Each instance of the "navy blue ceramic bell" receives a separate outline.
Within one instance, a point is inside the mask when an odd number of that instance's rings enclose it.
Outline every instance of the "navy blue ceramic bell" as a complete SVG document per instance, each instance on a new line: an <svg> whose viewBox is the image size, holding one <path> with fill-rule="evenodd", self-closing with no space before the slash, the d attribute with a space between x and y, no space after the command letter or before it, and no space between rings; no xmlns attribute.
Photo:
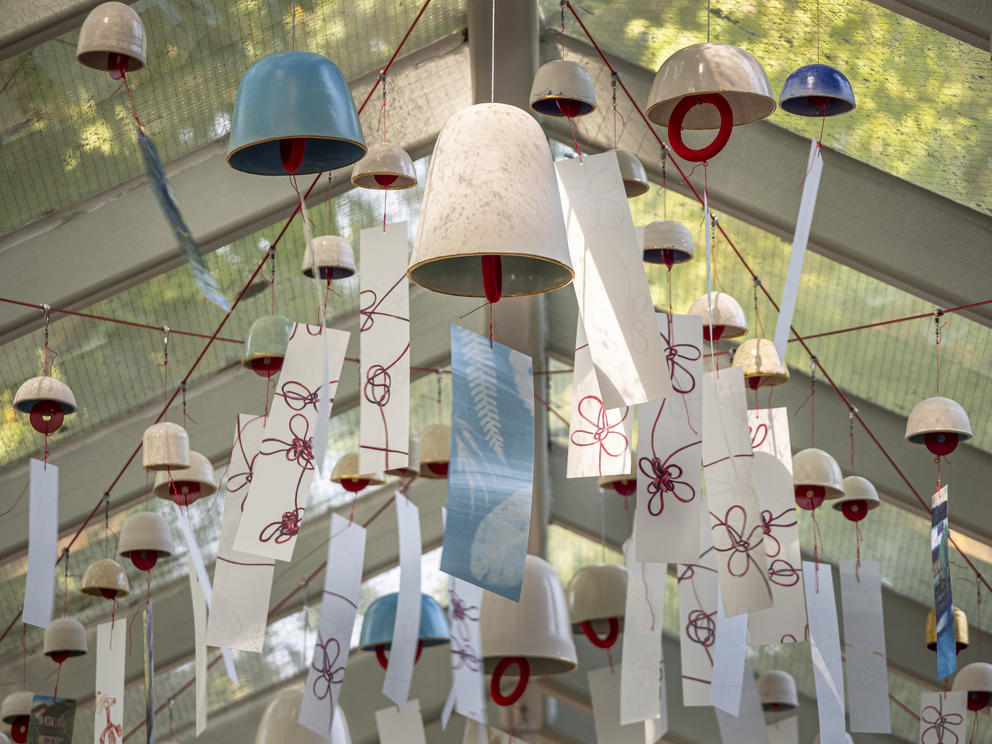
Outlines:
<svg viewBox="0 0 992 744"><path fill-rule="evenodd" d="M855 108L856 104L852 87L845 75L835 68L822 64L811 64L799 68L788 77L781 92L779 103L782 109L796 115L809 117L832 116L849 112Z"/></svg>
<svg viewBox="0 0 992 744"><path fill-rule="evenodd" d="M389 663L385 652L391 648L398 598L398 593L391 593L380 597L373 601L365 613L361 629L359 646L362 650L375 651L379 664L385 669ZM450 632L448 620L444 610L437 601L427 594L422 594L418 645L416 658L419 660L422 648L448 643L450 639Z"/></svg>
<svg viewBox="0 0 992 744"><path fill-rule="evenodd" d="M262 175L314 174L349 166L361 159L367 150L358 115L349 87L339 68L323 55L307 52L285 52L266 56L253 64L241 80L235 104L227 158L229 164L237 170Z"/></svg>

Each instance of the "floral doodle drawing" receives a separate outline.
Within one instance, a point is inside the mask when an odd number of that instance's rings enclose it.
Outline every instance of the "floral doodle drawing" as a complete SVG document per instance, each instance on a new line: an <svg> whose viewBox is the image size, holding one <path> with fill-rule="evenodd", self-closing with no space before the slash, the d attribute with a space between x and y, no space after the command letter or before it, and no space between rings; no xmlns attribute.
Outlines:
<svg viewBox="0 0 992 744"><path fill-rule="evenodd" d="M111 709L117 702L116 698L110 696L102 693L98 693L96 706L97 710L103 709L106 717L106 722L104 727L100 734L99 739L100 744L117 744L118 741L123 741L123 733L122 726L112 721L111 716Z"/></svg>
<svg viewBox="0 0 992 744"><path fill-rule="evenodd" d="M775 529L791 528L797 525L794 506L784 510L776 516L771 510L763 509L760 514L761 526L764 536L765 550L767 558L776 558L780 555L782 548L781 544L775 533Z"/></svg>
<svg viewBox="0 0 992 744"><path fill-rule="evenodd" d="M921 712L921 722L929 726L921 731L921 744L959 744L959 736L951 727L961 726L964 722L963 716L959 713L951 713L944 715L943 710L943 698L938 693L938 705L926 705Z"/></svg>
<svg viewBox="0 0 992 744"><path fill-rule="evenodd" d="M283 454L286 460L299 465L300 471L294 494L294 509L284 512L280 521L269 523L261 532L258 539L262 542L268 542L273 539L280 544L288 541L298 534L304 508L299 505L299 490L305 473L314 469L314 457L309 421L302 413L296 413L289 419L288 438L268 437L262 440L262 447L259 454L266 456Z"/></svg>
<svg viewBox="0 0 992 744"><path fill-rule="evenodd" d="M577 413L591 428L577 428L571 433L570 440L572 444L579 447L598 446L598 471L602 476L604 455L614 459L623 457L630 445L628 438L622 429L629 414L629 407L609 411L598 396L588 395L580 400L577 406Z"/></svg>
<svg viewBox="0 0 992 744"><path fill-rule="evenodd" d="M250 458L244 447L243 436L249 424L255 421L260 417L253 417L245 422L244 426L239 426L237 431L236 444L242 460L247 468L244 472L229 474L227 481L227 493L234 493L244 490L244 495L241 501L241 508L243 512L248 493L248 489L252 481L255 462L260 452L254 452Z"/></svg>
<svg viewBox="0 0 992 744"><path fill-rule="evenodd" d="M665 352L672 387L674 391L682 395L686 395L694 391L696 387L696 378L682 362L698 362L702 357L701 348L693 344L685 343L669 344L669 336L659 330L659 334L664 342Z"/></svg>
<svg viewBox="0 0 992 744"><path fill-rule="evenodd" d="M332 685L340 685L343 681L345 670L344 664L338 664L341 653L341 646L338 640L332 637L322 642L319 633L311 667L317 674L312 686L313 692L317 699L324 700L331 697Z"/></svg>
<svg viewBox="0 0 992 744"><path fill-rule="evenodd" d="M665 493L669 493L682 503L691 503L695 498L697 489L687 480L683 480L684 471L682 465L671 462L675 456L701 444L701 440L681 446L661 460L656 449L656 432L667 401L662 401L651 432L652 457L641 457L638 464L640 470L649 480L647 491L650 497L648 504L648 511L653 517L663 514Z"/></svg>
<svg viewBox="0 0 992 744"><path fill-rule="evenodd" d="M684 637L703 648L711 666L713 663L712 649L716 639L716 608L710 611L706 608L698 592L695 579L697 571L708 571L712 573L716 573L715 569L705 565L692 563L679 565L680 571L677 575L677 583L689 582L693 592L696 606L687 614L684 632ZM700 680L682 675L686 678L704 682L708 684L710 680ZM712 549L708 549L704 555Z"/></svg>
<svg viewBox="0 0 992 744"><path fill-rule="evenodd" d="M721 553L730 553L726 560L729 573L736 578L741 578L747 575L752 567L759 569L752 553L756 548L763 545L763 526L760 522L747 529L748 514L743 506L736 504L729 507L726 513L722 518L717 514L710 512L714 520L713 531L714 549ZM768 582L767 577L763 577L767 587Z"/></svg>

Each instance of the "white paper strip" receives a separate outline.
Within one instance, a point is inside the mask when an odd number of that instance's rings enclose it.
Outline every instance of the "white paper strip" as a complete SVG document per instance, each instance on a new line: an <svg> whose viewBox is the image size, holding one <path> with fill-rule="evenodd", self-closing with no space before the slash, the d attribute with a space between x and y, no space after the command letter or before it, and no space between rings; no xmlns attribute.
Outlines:
<svg viewBox="0 0 992 744"><path fill-rule="evenodd" d="M274 561L234 550L234 541L242 513L241 509L253 477L252 469L262 438L264 418L248 414L238 414L234 443L227 471L223 513L207 629L207 645L253 652L262 652L274 570Z"/></svg>
<svg viewBox="0 0 992 744"><path fill-rule="evenodd" d="M832 576L830 565L803 561L803 568L810 638L817 702L821 744L846 744L844 697L844 687L838 625Z"/></svg>
<svg viewBox="0 0 992 744"><path fill-rule="evenodd" d="M750 667L742 666L742 676L739 714L735 716L720 709L715 710L723 744L770 744L763 710L753 673Z"/></svg>
<svg viewBox="0 0 992 744"><path fill-rule="evenodd" d="M604 406L581 318L577 322L576 341L573 365L572 396L566 474L568 478L624 474L630 472L633 419L633 410L628 407L608 409Z"/></svg>
<svg viewBox="0 0 992 744"><path fill-rule="evenodd" d="M749 642L754 645L805 641L806 627L806 610L801 568L801 555L792 474L792 455L787 410L783 408L748 410L748 417L754 454L755 482L761 484L759 495L765 552L768 564L767 573L771 585L774 607L752 613L749 624Z"/></svg>
<svg viewBox="0 0 992 744"><path fill-rule="evenodd" d="M376 723L380 744L426 744L426 738L419 700L411 700L402 708L392 706L375 712Z"/></svg>
<svg viewBox="0 0 992 744"><path fill-rule="evenodd" d="M624 544L624 554L629 576L622 639L622 657L625 661L621 675L620 722L624 724L657 719L667 714L663 668L662 635L667 565L663 563L644 563L636 560L636 538L631 538Z"/></svg>
<svg viewBox="0 0 992 744"><path fill-rule="evenodd" d="M703 435L702 452L708 504L724 609L728 617L764 609L772 605L771 587L767 574L767 563L761 517L753 466L753 453L749 434L743 372L739 366L703 375Z"/></svg>
<svg viewBox="0 0 992 744"><path fill-rule="evenodd" d="M312 660L310 665L298 722L315 733L328 737L330 733L341 685L344 678L361 585L365 549L366 529L337 514L332 514L327 559L318 631ZM414 707L408 704L407 711Z"/></svg>
<svg viewBox="0 0 992 744"><path fill-rule="evenodd" d="M422 549L419 510L405 495L397 494L394 500L397 512L399 556L400 562L400 583L389 659L382 692L396 704L402 707L407 703L418 645L421 609L421 565Z"/></svg>
<svg viewBox="0 0 992 744"><path fill-rule="evenodd" d="M127 638L126 632L127 624L125 618L112 623L102 623L97 626L96 655L96 668L94 724L94 744L109 744L123 741L123 727L125 680L125 654Z"/></svg>
<svg viewBox="0 0 992 744"><path fill-rule="evenodd" d="M713 670L713 648L716 641L716 625L719 584L713 548L708 548L696 562L678 565L678 588L683 704L687 706L710 706L710 686Z"/></svg>
<svg viewBox="0 0 992 744"><path fill-rule="evenodd" d="M799 744L798 716L792 715L791 717L774 720L767 724L767 732L769 744Z"/></svg>
<svg viewBox="0 0 992 744"><path fill-rule="evenodd" d="M676 394L661 401L654 401L641 405L638 412L637 492L635 531L638 560L663 563L694 562L701 552L699 539L702 510L702 453L701 446L702 418L702 319L697 316L674 315L670 321L668 314L658 313L657 318L659 331L665 347L671 384Z"/></svg>
<svg viewBox="0 0 992 744"><path fill-rule="evenodd" d="M46 629L52 619L55 585L55 567L58 556L58 467L31 458L29 468L29 526L28 563L22 617L23 623Z"/></svg>
<svg viewBox="0 0 992 744"><path fill-rule="evenodd" d="M370 473L408 465L410 390L410 355L409 284L407 279L408 255L407 222L400 222L361 230L361 253L363 260L360 275L361 302L360 347L360 429L359 468L362 473Z"/></svg>
<svg viewBox="0 0 992 744"><path fill-rule="evenodd" d="M234 542L235 550L260 557L286 561L291 560L310 490L316 459L312 442L315 428L322 375L324 343L320 328L298 323L294 326L253 470L253 476ZM329 391L332 405L350 333L326 328L329 358L326 368L330 370Z"/></svg>
<svg viewBox="0 0 992 744"><path fill-rule="evenodd" d="M718 600L716 618L716 637L713 649L713 666L710 690L710 702L717 710L721 710L733 717L739 717L742 701L742 685L745 675L748 615L726 617L723 612L723 603Z"/></svg>
<svg viewBox="0 0 992 744"><path fill-rule="evenodd" d="M449 600L450 644L452 668L452 687L442 713L442 727L446 728L452 709L470 719L486 725L486 696L481 649L480 612L483 589L457 577L449 577Z"/></svg>
<svg viewBox="0 0 992 744"><path fill-rule="evenodd" d="M204 588L199 581L193 559L187 555L188 573L192 603L195 657L194 671L195 677L195 729L197 737L207 728L207 661L206 640L207 606Z"/></svg>
<svg viewBox="0 0 992 744"><path fill-rule="evenodd" d="M500 730L494 728L482 723L469 719L466 723L462 744L525 744L524 740L520 739Z"/></svg>
<svg viewBox="0 0 992 744"><path fill-rule="evenodd" d="M611 666L588 672L588 680L593 711L596 736L596 741L602 744L654 744L664 732L654 720L633 723L626 725L621 724L620 712L621 700L621 664L615 664Z"/></svg>
<svg viewBox="0 0 992 744"><path fill-rule="evenodd" d="M799 290L802 271L819 185L823 169L823 160L818 142L812 138L809 157L805 173L800 207L797 219L788 268L775 331L774 344L781 360L786 360L786 349Z"/></svg>
<svg viewBox="0 0 992 744"><path fill-rule="evenodd" d="M888 692L888 679L881 590L880 564L876 561L862 561L859 569L856 561L841 560L839 564L844 630L845 666L848 697L849 729L854 732L891 733L891 725Z"/></svg>
<svg viewBox="0 0 992 744"><path fill-rule="evenodd" d="M576 273L573 285L604 404L610 409L662 399L672 394L668 378L663 373L666 363L660 338L656 335L653 305L619 168L615 154L609 152L584 158L559 161L556 167L572 265Z"/></svg>
<svg viewBox="0 0 992 744"><path fill-rule="evenodd" d="M921 694L920 723L920 744L964 744L967 740L967 691L955 692L927 692Z"/></svg>

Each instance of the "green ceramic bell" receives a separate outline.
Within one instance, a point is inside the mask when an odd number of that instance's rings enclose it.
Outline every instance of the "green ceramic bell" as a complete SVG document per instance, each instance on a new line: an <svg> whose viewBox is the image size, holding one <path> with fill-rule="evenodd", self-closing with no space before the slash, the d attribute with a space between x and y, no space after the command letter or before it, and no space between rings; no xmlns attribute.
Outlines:
<svg viewBox="0 0 992 744"><path fill-rule="evenodd" d="M250 369L261 377L270 377L278 373L281 369L289 339L293 330L293 322L282 316L263 316L253 322L249 332L241 362L242 366Z"/></svg>

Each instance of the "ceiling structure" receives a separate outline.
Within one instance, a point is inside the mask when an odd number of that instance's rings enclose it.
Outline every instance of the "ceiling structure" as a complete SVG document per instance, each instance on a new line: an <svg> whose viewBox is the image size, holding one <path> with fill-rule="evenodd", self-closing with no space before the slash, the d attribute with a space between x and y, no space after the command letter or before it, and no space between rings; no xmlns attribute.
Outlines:
<svg viewBox="0 0 992 744"><path fill-rule="evenodd" d="M824 136L825 166L794 327L807 335L992 299L986 256L992 242L991 9L981 0L880 0L874 4L822 0L821 41L827 60L849 73L860 101L852 120L829 121ZM72 51L79 25L95 0L0 1L0 13L12 21L0 34L0 178L0 297L210 335L224 315L199 297L143 178L125 102L106 78L75 64ZM148 70L134 75L134 102L165 158L173 189L208 263L229 298L241 288L292 212L296 195L284 179L261 179L231 171L224 158L234 92L245 67L262 55L291 48L295 14L297 47L321 51L342 66L360 103L421 6L413 0L291 3L286 0L138 0L151 41ZM817 356L906 475L904 481L859 427L852 467L849 410L818 378L815 444L876 484L887 504L865 523L863 556L882 563L891 691L913 709L920 691L934 689L934 660L922 646L923 619L931 602L927 515L908 486L929 497L934 467L901 441L908 409L931 391L935 372L932 317L810 341ZM493 30L490 2L434 0L387 77L388 136L415 156L421 185L435 138L450 114L476 101L494 99L525 106L536 65L561 53L582 61L593 74L601 109L577 125L577 143L585 153L614 146L609 72L570 18L560 39L558 1L500 0ZM50 341L82 407L50 444L61 474L59 519L63 546L95 506L160 406L162 331L54 315ZM739 129L708 171L710 206L774 298L780 295L812 130L780 112L767 121ZM303 679L304 616L316 620L302 579L321 563L330 511L352 508L343 492L327 485L316 496L293 563L277 572L265 655L235 654L242 686L227 682L219 665L211 669L209 741L249 740L272 691ZM951 522L960 545L984 573L992 566L992 532L983 498L992 469L992 304L949 316L941 351L942 390L968 409L976 439L953 455ZM21 603L26 568L27 458L41 452L37 434L7 411L18 384L38 372L43 312L0 302L0 583L0 631L13 619ZM571 560L620 545L628 533L623 503L607 502L604 523L594 483L564 479L564 430L551 414L539 417L535 523L531 544L565 574ZM266 386L239 368L240 338L272 301L267 268L190 380L186 398L194 445L222 471L230 450L235 412L261 409ZM675 49L705 37L706 3L585 0L577 9L636 97L643 102L657 65ZM710 8L713 39L750 48L766 66L774 87L813 50L812 3L719 1ZM535 355L535 369L570 367L576 322L574 295L564 289L545 297L501 301L496 314L496 338ZM183 550L153 575L159 702L166 702L191 675L193 652ZM356 243L359 230L385 213L415 229L422 186L387 201L349 189L347 172L320 179L306 201L317 226ZM544 681L531 704L544 714L533 741L590 742L592 724L584 672ZM479 305L411 288L412 365L441 369L448 361L448 324ZM665 624L671 730L666 742L717 741L712 711L681 708L674 591L669 585ZM354 652L342 698L356 744L373 741L381 672L368 655ZM299 220L293 220L277 251L275 301L282 314L310 319L317 311L297 268L303 248ZM432 742L461 741L458 725L442 733L438 718L451 681L446 652L427 650L413 680ZM109 610L74 593L83 567L106 549L102 515L73 544L68 574L70 608L90 627L109 618ZM388 509L371 527L363 603L395 582L395 520ZM756 669L780 666L795 673L802 696L801 741L812 741L817 721L808 654L796 647L754 654ZM809 358L791 344L792 381L775 390L773 404L789 407L796 449L812 440L810 419L797 409L810 392ZM328 461L355 447L358 368L347 363L333 412ZM669 166L666 196L656 189L630 205L639 224L666 211L687 224L699 224L701 213ZM658 186L663 179L660 149L621 95L619 146L637 153ZM974 644L958 661L967 664L991 646L992 618L982 617L969 571L955 568L955 603L969 613ZM411 419L414 429L448 413L445 375L416 371ZM147 499L144 473L132 465L113 489L107 521L113 532ZM426 552L440 545L444 486L418 482L410 493L421 509ZM77 661L65 691L83 701L75 740L90 741L94 660ZM349 356L357 357L358 281L349 281L328 304L327 324L354 332ZM852 559L856 545L850 524L828 514L821 520L826 560ZM210 568L216 553L220 497L188 511ZM748 305L753 283L721 240L713 254L726 289ZM159 714L158 729L192 739L193 699L187 692ZM23 655L19 625L0 642L0 682L21 681ZM171 333L169 381L178 380L207 342ZM51 665L39 654L40 632L26 633L28 685L47 690ZM689 265L677 277L671 304L679 311L704 290L702 267ZM143 718L140 658L128 658L127 730ZM893 703L894 736L854 735L857 744L915 739L915 720ZM570 375L551 375L546 397L556 411L568 412ZM387 500L396 483L360 498L355 519L364 520ZM574 146L569 130L543 122L561 157ZM648 269L656 307L669 302L663 272ZM376 99L361 116L367 138L376 133L381 105ZM425 555L425 587L438 586L437 561ZM775 310L762 298L758 308L765 328L774 326ZM116 613L129 622L142 600L134 595ZM992 742L992 725L985 721L976 741ZM482 326L481 312L458 321ZM802 516L804 543L813 526ZM891 43L905 53L883 54Z"/></svg>

